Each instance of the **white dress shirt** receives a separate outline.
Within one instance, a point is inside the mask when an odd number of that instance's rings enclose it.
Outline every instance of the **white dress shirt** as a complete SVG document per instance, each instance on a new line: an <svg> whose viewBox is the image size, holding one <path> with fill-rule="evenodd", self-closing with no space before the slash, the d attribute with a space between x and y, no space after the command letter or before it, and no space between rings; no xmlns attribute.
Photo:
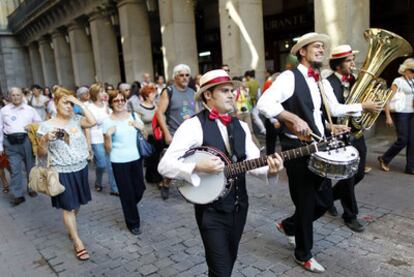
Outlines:
<svg viewBox="0 0 414 277"><path fill-rule="evenodd" d="M160 174L169 178L174 179L184 180L192 184L197 187L200 183L200 178L194 171L196 164L194 163L184 163L182 159L178 159L183 156L185 152L192 148L202 146L203 138L203 133L201 124L198 117L196 116L184 121L176 131L172 142L158 165L158 170ZM246 160L260 157L260 151L253 142L248 126L245 122L239 121L245 132L246 150ZM227 149L229 149L229 140L226 126L223 125L220 120L215 119ZM259 177L267 177L268 166L255 169L247 172ZM275 175L266 179L266 183L276 183L277 179Z"/></svg>
<svg viewBox="0 0 414 277"><path fill-rule="evenodd" d="M39 115L34 108L22 102L18 107L11 103L9 103L0 110L0 151L3 151L4 134L7 135L15 133L27 133L25 128L28 124L40 122L42 121Z"/></svg>
<svg viewBox="0 0 414 277"><path fill-rule="evenodd" d="M280 74L278 77L266 91L259 100L257 104L259 111L269 118L279 115L284 110L282 103L288 99L293 95L295 88L295 80L293 72L288 70ZM332 116L337 117L347 115L357 116L362 110L362 104L349 104L351 105L340 104L337 99L329 82L325 78L321 81L324 89L331 115ZM309 69L300 63L298 69L303 75L310 91L314 107L313 118L314 116L314 121L320 133L324 135L324 127L321 116L321 109L322 101L318 86L313 77L309 77L307 73Z"/></svg>

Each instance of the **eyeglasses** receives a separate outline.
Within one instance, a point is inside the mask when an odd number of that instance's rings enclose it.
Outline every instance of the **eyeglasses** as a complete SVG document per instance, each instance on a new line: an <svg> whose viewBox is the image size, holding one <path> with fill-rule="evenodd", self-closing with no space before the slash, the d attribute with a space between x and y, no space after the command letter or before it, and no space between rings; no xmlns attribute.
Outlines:
<svg viewBox="0 0 414 277"><path fill-rule="evenodd" d="M114 99L112 102L113 104L124 103L127 101L124 99Z"/></svg>
<svg viewBox="0 0 414 277"><path fill-rule="evenodd" d="M182 77L188 77L191 75L189 74L180 74L177 76Z"/></svg>

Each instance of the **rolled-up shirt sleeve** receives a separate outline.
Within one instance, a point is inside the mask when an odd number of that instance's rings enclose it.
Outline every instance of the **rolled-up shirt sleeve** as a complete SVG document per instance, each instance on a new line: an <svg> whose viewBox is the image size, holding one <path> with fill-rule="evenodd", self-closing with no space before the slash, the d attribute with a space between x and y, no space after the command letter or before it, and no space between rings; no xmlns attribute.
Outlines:
<svg viewBox="0 0 414 277"><path fill-rule="evenodd" d="M330 110L331 115L335 117L346 116L346 115L351 116L360 116L363 109L362 108L362 104L359 103L355 104L340 104L338 101L328 80L323 80L323 83L324 89Z"/></svg>
<svg viewBox="0 0 414 277"><path fill-rule="evenodd" d="M259 99L257 105L258 111L268 118L274 117L280 114L284 109L282 103L288 99L293 95L294 91L294 87L295 81L293 71L287 70L280 74L277 78L261 97Z"/></svg>
<svg viewBox="0 0 414 277"><path fill-rule="evenodd" d="M192 118L184 121L177 130L174 135L173 141L160 161L158 168L158 172L162 175L168 178L173 179L183 180L195 186L199 186L200 182L200 177L193 172L197 163L191 162L185 163L181 158L186 152L192 148L201 146L203 137L201 125L199 120L196 116Z"/></svg>

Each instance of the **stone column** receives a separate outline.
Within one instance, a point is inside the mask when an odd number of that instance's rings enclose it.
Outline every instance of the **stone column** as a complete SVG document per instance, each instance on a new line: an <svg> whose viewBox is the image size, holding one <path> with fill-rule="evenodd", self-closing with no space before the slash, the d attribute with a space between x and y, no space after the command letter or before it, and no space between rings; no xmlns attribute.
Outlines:
<svg viewBox="0 0 414 277"><path fill-rule="evenodd" d="M96 74L95 79L100 82L107 82L116 85L121 80L120 75L120 68L118 52L117 39L113 27L109 18L99 13L94 13L90 18L90 28L92 40L93 51Z"/></svg>
<svg viewBox="0 0 414 277"><path fill-rule="evenodd" d="M369 28L370 16L370 0L364 0L332 1L328 0L315 0L314 3L315 25L315 31L321 33L325 33L331 37L331 48L343 44L349 44L355 50L359 50L360 52L356 57L356 67L360 68L365 59L367 52L368 44L362 35L364 31ZM372 137L375 133L375 124L369 131L365 132L365 137L367 138ZM328 64L328 59L326 59L324 63ZM329 49L327 55L329 58L330 53Z"/></svg>
<svg viewBox="0 0 414 277"><path fill-rule="evenodd" d="M331 37L331 46L334 47L343 44L350 44L354 50L359 50L360 52L356 57L357 67L360 67L365 59L367 51L368 44L362 35L364 31L369 28L370 16L370 0L364 0L332 1L330 0L315 0L314 3L315 25L315 31L321 33L325 33Z"/></svg>
<svg viewBox="0 0 414 277"><path fill-rule="evenodd" d="M57 31L52 34L52 40L54 48L54 53L58 83L64 87L71 89L73 89L75 86L72 63L71 53L70 49L69 42L66 41L65 36L62 32Z"/></svg>
<svg viewBox="0 0 414 277"><path fill-rule="evenodd" d="M90 38L86 34L84 26L78 23L74 22L68 26L68 30L72 60L73 70L74 79L76 86L89 85L95 82L95 68L92 47Z"/></svg>
<svg viewBox="0 0 414 277"><path fill-rule="evenodd" d="M145 73L153 74L153 67L151 43L150 31L148 14L146 5L144 0L121 0L118 4L119 18L122 40L123 54L126 76L126 81L130 83L137 80L142 80L142 75Z"/></svg>
<svg viewBox="0 0 414 277"><path fill-rule="evenodd" d="M43 86L44 84L43 72L42 67L41 59L40 57L38 44L37 42L33 42L28 47L29 51L30 63L33 81L33 83Z"/></svg>
<svg viewBox="0 0 414 277"><path fill-rule="evenodd" d="M198 73L198 57L195 28L194 7L193 0L177 0L173 1L167 0L159 0L159 11L161 27L162 41L163 45L162 50L164 58L164 68L166 79L172 78L172 71L175 65L183 63L190 66L193 77Z"/></svg>
<svg viewBox="0 0 414 277"><path fill-rule="evenodd" d="M57 79L56 71L56 67L53 50L51 47L51 43L49 39L45 38L42 38L39 42L39 49L42 66L43 71L44 85L47 86L51 87L57 84L58 84Z"/></svg>
<svg viewBox="0 0 414 277"><path fill-rule="evenodd" d="M261 84L264 80L265 65L264 44L264 30L263 21L262 0L219 0L220 29L222 50L222 56L223 64L227 64L230 66L232 75L243 75L245 71L254 69L256 72L256 78Z"/></svg>

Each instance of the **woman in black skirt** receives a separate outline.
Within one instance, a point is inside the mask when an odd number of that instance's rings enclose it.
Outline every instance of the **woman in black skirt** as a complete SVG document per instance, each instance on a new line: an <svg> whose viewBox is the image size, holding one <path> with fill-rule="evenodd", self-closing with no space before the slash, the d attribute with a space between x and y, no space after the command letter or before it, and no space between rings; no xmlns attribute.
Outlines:
<svg viewBox="0 0 414 277"><path fill-rule="evenodd" d="M41 162L48 161L50 167L54 168L59 174L59 181L65 188L64 192L52 198L52 206L63 210L63 217L64 223L69 233L69 237L73 240L76 257L80 260L89 260L89 255L85 247L78 234L76 219L80 206L86 204L91 200L91 194L88 182L88 169L87 165L88 151L87 142L82 129L93 127L96 123L95 118L81 101L74 97L75 93L60 86L55 92L54 97L54 102L57 109L57 117L41 123L37 133L40 137L40 144L38 150L38 156ZM83 111L84 117L78 115L74 115L73 108L74 105L78 105Z"/></svg>

